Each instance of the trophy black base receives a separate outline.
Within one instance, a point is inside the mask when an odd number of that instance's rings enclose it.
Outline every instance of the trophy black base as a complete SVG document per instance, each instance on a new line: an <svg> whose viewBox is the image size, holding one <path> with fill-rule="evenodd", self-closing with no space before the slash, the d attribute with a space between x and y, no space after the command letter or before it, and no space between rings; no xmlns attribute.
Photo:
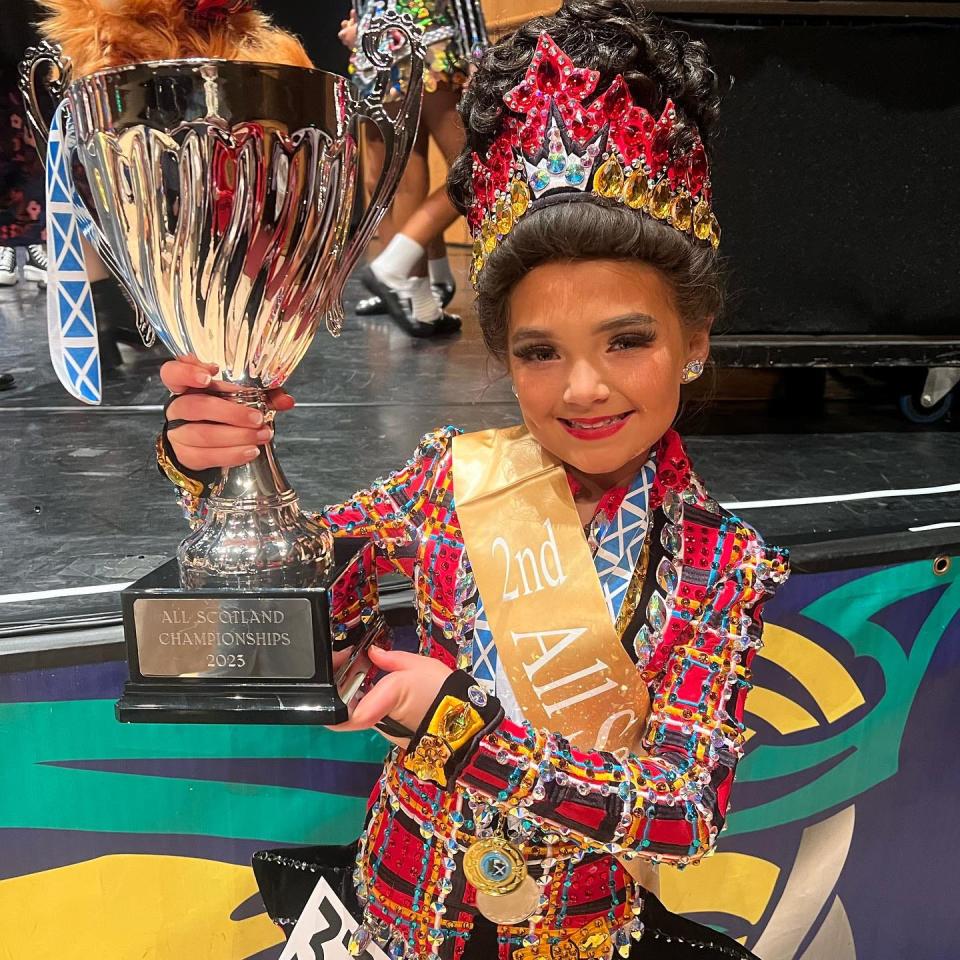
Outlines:
<svg viewBox="0 0 960 960"><path fill-rule="evenodd" d="M379 613L374 555L370 541L336 540L333 565L321 582L307 588L257 590L182 589L176 560L169 561L122 592L123 621L131 676L115 709L120 722L331 725L347 720L350 691L339 689L337 679L370 644L384 641L388 628ZM346 651L338 670L333 669L333 652Z"/></svg>
<svg viewBox="0 0 960 960"><path fill-rule="evenodd" d="M139 683L132 681L125 685L123 694L115 706L117 719L125 723L144 722L149 723L282 724L331 725L348 720L347 709L333 687L318 684L315 688L291 687L280 690L274 688L258 690L252 684L239 689L229 686L216 692L207 685L202 694L184 692L177 687L154 683Z"/></svg>

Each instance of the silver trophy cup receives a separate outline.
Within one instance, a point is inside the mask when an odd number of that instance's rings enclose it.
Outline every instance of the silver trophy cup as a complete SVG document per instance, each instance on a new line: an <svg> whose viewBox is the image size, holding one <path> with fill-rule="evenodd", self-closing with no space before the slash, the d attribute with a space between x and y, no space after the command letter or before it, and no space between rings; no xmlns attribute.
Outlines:
<svg viewBox="0 0 960 960"><path fill-rule="evenodd" d="M142 331L154 332L173 354L217 363L233 400L266 414L266 391L283 385L307 351L322 321L334 335L341 329L343 285L392 199L416 136L422 92L423 47L412 18L389 11L372 26L363 50L380 68L374 95L357 100L345 78L316 70L238 62L189 60L137 64L70 81L69 67L50 44L29 51L21 69L21 86L39 143L48 138L38 99L44 88L70 114L62 142L83 172L76 184L99 252L124 286L143 321ZM223 470L207 499L205 519L168 562L121 593L130 677L116 711L122 721L171 722L340 723L364 673L352 670L367 646L385 638L372 543L337 539L302 510L269 445L248 465ZM384 168L365 213L351 230L358 169L358 134L363 120L375 124L385 144ZM406 37L411 65L408 88L389 116L381 101L389 83L391 62L378 43L388 29Z"/></svg>
<svg viewBox="0 0 960 960"><path fill-rule="evenodd" d="M410 17L389 12L373 24L364 41L364 54L380 68L376 92L357 100L346 78L318 70L228 61L181 60L129 65L70 81L68 64L50 44L30 50L21 68L21 86L39 143L47 140L38 97L43 72L48 93L66 99L75 134L75 157L85 172L84 198L96 230L96 246L145 320L172 354L217 363L235 401L260 410L270 419L265 393L285 383L310 346L322 321L334 335L341 329L343 286L392 199L415 139L422 95L423 50L418 30ZM224 470L207 501L205 521L178 549L182 587L192 589L248 589L307 587L326 576L333 555L330 534L302 511L269 443L252 463ZM358 176L358 132L363 120L374 123L385 143L384 170L358 226L350 230ZM404 34L411 53L410 83L392 116L382 106L391 64L378 46L386 29Z"/></svg>

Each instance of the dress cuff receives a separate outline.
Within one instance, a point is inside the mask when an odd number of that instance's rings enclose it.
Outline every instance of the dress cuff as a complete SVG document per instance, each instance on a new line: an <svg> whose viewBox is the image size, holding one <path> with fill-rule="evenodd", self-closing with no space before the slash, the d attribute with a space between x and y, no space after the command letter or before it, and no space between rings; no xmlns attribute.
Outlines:
<svg viewBox="0 0 960 960"><path fill-rule="evenodd" d="M403 762L404 767L420 779L433 782L444 788L455 785L461 771L469 762L481 740L500 724L505 714L498 700L485 692L469 673L459 670L450 674L411 741Z"/></svg>

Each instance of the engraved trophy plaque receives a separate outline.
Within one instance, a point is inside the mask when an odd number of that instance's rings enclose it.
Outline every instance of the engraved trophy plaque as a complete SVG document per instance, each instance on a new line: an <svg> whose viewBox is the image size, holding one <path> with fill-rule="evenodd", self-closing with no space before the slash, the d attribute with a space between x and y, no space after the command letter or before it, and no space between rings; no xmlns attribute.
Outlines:
<svg viewBox="0 0 960 960"><path fill-rule="evenodd" d="M341 289L392 199L416 136L422 92L423 47L411 17L387 11L364 38L364 52L380 69L375 94L357 100L345 78L318 70L229 61L186 60L133 64L69 81L69 65L50 44L30 50L21 68L21 87L39 144L46 145L47 124L41 118L37 95L42 69L69 131L63 142L86 177L73 202L88 223L88 233L146 322L172 354L217 363L235 401L262 411L270 422L265 392L283 385L304 355L322 322L336 335L342 323ZM334 538L314 517L302 511L269 443L250 464L224 470L205 501L205 516L172 560L122 593L122 606L131 677L116 708L121 721L335 723L346 719L351 690L338 689L333 652L351 650L350 660L382 636L372 544ZM358 130L364 120L375 124L386 145L383 171L360 223L350 230L358 175ZM378 43L387 29L405 35L411 54L410 82L392 117L382 108L391 64Z"/></svg>

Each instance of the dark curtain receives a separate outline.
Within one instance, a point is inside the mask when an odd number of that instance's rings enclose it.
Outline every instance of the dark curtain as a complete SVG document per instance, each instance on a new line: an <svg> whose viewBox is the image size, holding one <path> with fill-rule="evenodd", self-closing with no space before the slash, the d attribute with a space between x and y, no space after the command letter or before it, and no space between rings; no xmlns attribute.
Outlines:
<svg viewBox="0 0 960 960"><path fill-rule="evenodd" d="M960 228L954 187L960 175L960 84L957 80L960 20L943 21L751 17L691 17L674 23L692 35L705 40L722 73L735 81L722 106L714 180L717 215L723 230L721 249L732 261L732 300L724 333L778 335L854 335L955 336L960 328Z"/></svg>
<svg viewBox="0 0 960 960"><path fill-rule="evenodd" d="M307 3L302 0L262 0L258 7L273 17L278 26L296 33L303 43L317 68L346 75L348 60L348 52L337 39L341 21L348 16L351 6L350 0L324 0L320 3Z"/></svg>

